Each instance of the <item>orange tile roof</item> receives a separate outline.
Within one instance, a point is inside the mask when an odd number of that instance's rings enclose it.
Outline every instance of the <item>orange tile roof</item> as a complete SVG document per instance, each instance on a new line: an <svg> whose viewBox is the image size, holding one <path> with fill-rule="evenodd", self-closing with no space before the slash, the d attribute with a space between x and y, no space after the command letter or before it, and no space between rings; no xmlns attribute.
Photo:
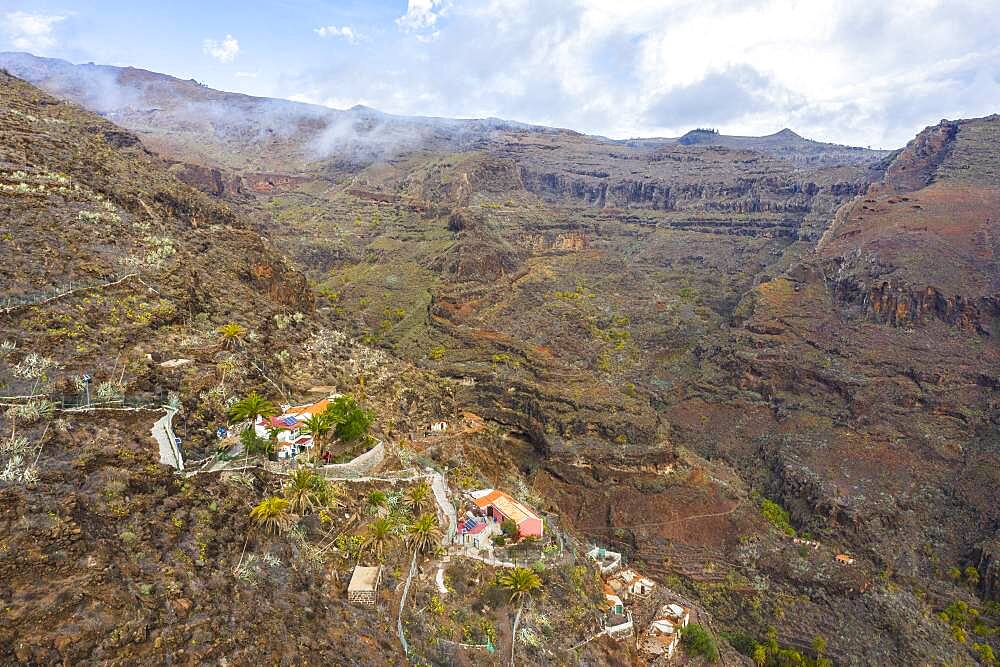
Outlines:
<svg viewBox="0 0 1000 667"><path fill-rule="evenodd" d="M506 495L500 491L494 490L487 494L474 499L474 503L480 508L483 509L492 504L494 500L503 495Z"/></svg>
<svg viewBox="0 0 1000 667"><path fill-rule="evenodd" d="M505 516L513 520L517 525L528 519L539 519L538 515L530 509L507 494L501 491L495 490L484 496L474 499L474 503L480 508L485 508L491 505L495 506Z"/></svg>
<svg viewBox="0 0 1000 667"><path fill-rule="evenodd" d="M297 416L306 412L314 416L324 412L329 405L329 399L324 399L311 405L297 406L290 407L288 411L285 414Z"/></svg>

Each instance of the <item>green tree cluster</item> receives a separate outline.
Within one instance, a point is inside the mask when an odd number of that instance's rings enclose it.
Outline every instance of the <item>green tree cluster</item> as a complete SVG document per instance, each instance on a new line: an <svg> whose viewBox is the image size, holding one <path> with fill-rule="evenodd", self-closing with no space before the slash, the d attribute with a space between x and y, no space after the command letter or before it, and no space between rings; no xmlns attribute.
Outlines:
<svg viewBox="0 0 1000 667"><path fill-rule="evenodd" d="M699 624L692 623L682 630L681 641L684 648L687 653L692 656L702 656L712 663L718 661L719 655L717 644L715 638L706 628Z"/></svg>
<svg viewBox="0 0 1000 667"><path fill-rule="evenodd" d="M790 522L790 516L787 510L777 503L769 499L765 498L761 500L760 512L774 527L790 536L794 536L796 533Z"/></svg>
<svg viewBox="0 0 1000 667"><path fill-rule="evenodd" d="M759 667L786 667L790 666L809 667L830 667L832 661L826 657L827 645L826 639L818 635L812 641L813 656L805 655L796 649L781 647L777 639L777 631L773 627L768 629L767 637L764 643L759 643L744 635L738 635L735 639L729 635L726 635L731 644L739 651L750 658Z"/></svg>

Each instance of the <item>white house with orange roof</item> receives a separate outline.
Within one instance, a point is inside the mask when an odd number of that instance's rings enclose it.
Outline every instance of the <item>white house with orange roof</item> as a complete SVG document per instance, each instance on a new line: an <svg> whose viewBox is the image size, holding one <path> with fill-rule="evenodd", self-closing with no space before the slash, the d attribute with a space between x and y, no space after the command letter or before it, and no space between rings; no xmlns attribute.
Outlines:
<svg viewBox="0 0 1000 667"><path fill-rule="evenodd" d="M624 639L633 632L633 619L631 610L626 607L623 600L609 585L605 584L604 591L606 614L604 621L605 625L604 633L617 640Z"/></svg>
<svg viewBox="0 0 1000 667"><path fill-rule="evenodd" d="M259 437L268 438L270 428L281 429L277 436L278 443L276 452L278 459L293 458L301 451L310 449L313 445L313 436L301 432L301 428L310 417L323 413L329 406L331 399L337 398L341 394L333 394L315 403L295 406L287 405L282 405L282 414L268 418L259 418L255 424L255 432Z"/></svg>

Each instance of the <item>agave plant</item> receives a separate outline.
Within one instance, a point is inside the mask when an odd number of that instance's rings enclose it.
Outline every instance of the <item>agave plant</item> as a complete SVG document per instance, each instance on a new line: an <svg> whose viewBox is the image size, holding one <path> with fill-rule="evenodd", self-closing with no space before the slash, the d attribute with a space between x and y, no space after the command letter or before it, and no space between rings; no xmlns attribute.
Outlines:
<svg viewBox="0 0 1000 667"><path fill-rule="evenodd" d="M230 322L219 327L218 332L221 338L221 347L228 349L234 349L240 346L246 335L246 329L241 325L234 322Z"/></svg>
<svg viewBox="0 0 1000 667"><path fill-rule="evenodd" d="M365 503L368 513L373 514L384 515L389 510L389 498L385 492L375 490L369 493L366 498Z"/></svg>

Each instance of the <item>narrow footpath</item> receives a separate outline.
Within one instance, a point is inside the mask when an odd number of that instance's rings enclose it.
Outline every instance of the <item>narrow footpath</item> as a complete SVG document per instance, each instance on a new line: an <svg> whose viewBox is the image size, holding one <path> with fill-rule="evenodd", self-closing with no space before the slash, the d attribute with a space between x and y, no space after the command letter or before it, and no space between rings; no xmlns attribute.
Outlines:
<svg viewBox="0 0 1000 667"><path fill-rule="evenodd" d="M176 444L176 440L172 427L172 419L178 410L171 408L166 408L166 414L154 423L150 432L159 444L159 459L161 463L173 467L179 471L184 471L184 462L180 451Z"/></svg>

